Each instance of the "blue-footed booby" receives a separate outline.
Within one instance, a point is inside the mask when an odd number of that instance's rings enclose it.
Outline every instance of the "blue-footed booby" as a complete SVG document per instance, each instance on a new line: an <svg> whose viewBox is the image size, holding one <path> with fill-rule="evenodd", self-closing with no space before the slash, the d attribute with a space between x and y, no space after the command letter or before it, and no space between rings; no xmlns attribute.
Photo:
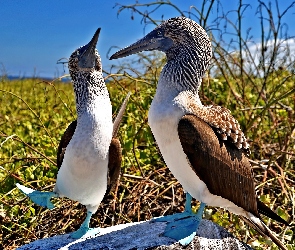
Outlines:
<svg viewBox="0 0 295 250"><path fill-rule="evenodd" d="M288 224L283 219L273 212L265 205L257 199L251 170L251 166L247 157L249 146L237 120L233 117L228 109L215 105L205 106L201 103L198 92L201 84L202 78L209 64L212 54L211 42L205 30L193 20L183 17L176 17L163 22L143 38L131 45L115 53L110 59L115 59L127 56L141 51L156 50L164 52L167 58L167 62L161 71L156 92L149 110L148 121L165 162L187 193L185 212L156 219L156 221L166 221L167 225L164 235L179 240L181 244L187 245L196 233L205 205L222 207L242 217L252 226L262 234L268 236L283 249L287 249L262 221L259 212L283 223ZM193 214L191 210L191 196L202 202L197 215Z"/></svg>
<svg viewBox="0 0 295 250"><path fill-rule="evenodd" d="M57 152L57 160L58 172L55 186L53 192L42 192L31 189L18 184L17 187L28 196L34 202L39 205L51 209L55 207L50 200L53 197L66 197L78 201L87 207L87 214L86 218L77 231L72 233L70 237L79 238L85 235L88 231L92 234L98 233L99 229L89 231L89 224L92 214L96 212L107 190L111 189L113 185L117 183L120 173L122 155L120 142L116 137L122 117L128 101L129 95L128 93L113 124L112 119L112 107L108 91L106 87L102 73L102 68L100 56L96 50L96 46L100 31L99 27L90 42L74 51L70 57L69 62L69 71L73 82L75 95L77 115L77 119L69 125L61 139Z"/></svg>

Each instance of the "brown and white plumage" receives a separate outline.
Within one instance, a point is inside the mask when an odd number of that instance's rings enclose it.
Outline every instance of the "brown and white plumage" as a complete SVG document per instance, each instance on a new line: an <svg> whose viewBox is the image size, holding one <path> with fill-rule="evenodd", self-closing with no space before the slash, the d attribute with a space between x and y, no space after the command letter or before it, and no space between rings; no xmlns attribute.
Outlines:
<svg viewBox="0 0 295 250"><path fill-rule="evenodd" d="M247 157L249 150L249 145L238 123L228 109L214 105L205 107L201 102L198 93L202 78L208 66L212 55L211 42L204 29L190 18L178 17L165 21L144 37L135 43L115 53L110 59L118 58L146 50L157 50L165 52L167 58L167 62L162 71L159 80L156 93L149 111L149 123L162 155L167 165L186 191L198 200L211 206L223 207L234 213L243 217L260 232L272 238L275 243L283 249L287 249L283 245L264 224L261 220L259 212L286 224L286 222L257 200L251 166ZM178 239L177 234L182 234L181 230L174 234L173 227L180 225L175 222L168 231L167 236L171 235ZM184 229L183 224L179 228ZM184 235L185 239L190 235Z"/></svg>
<svg viewBox="0 0 295 250"><path fill-rule="evenodd" d="M113 122L113 130L112 139L109 147L108 166L108 182L107 180L108 185L106 194L108 194L115 186L118 181L120 175L120 171L122 158L122 151L120 142L117 136L118 131L128 102L129 96L130 98L130 93L128 93L119 110L118 114ZM75 120L69 124L69 125L62 136L57 150L57 166L59 170L61 167L66 149L67 146L71 140L75 132L77 124L77 120Z"/></svg>
<svg viewBox="0 0 295 250"><path fill-rule="evenodd" d="M118 138L114 137L113 137L110 144L109 148L108 165L107 188L106 194L110 193L110 191L114 188L118 181L120 175L120 171L122 159L122 150L120 142ZM70 141L75 131L75 130L77 122L75 119L68 127L62 137L58 148L57 157L57 164L58 170L61 166L61 165L64 155L66 148L66 147Z"/></svg>
<svg viewBox="0 0 295 250"><path fill-rule="evenodd" d="M268 236L279 246L283 249L285 248L277 238L266 226L261 220L260 213L280 222L289 225L285 221L261 202L256 197L253 177L250 164L248 159L244 152L226 140L222 140L218 132L214 132L213 128L201 119L193 115L185 115L180 121L178 125L178 132L182 147L190 162L193 169L199 177L207 186L211 194L217 195L230 200L238 206L243 208L245 212L241 215L243 219L262 234ZM242 192L236 191L243 187ZM215 180L217 175L219 181ZM253 214L257 219L252 216Z"/></svg>

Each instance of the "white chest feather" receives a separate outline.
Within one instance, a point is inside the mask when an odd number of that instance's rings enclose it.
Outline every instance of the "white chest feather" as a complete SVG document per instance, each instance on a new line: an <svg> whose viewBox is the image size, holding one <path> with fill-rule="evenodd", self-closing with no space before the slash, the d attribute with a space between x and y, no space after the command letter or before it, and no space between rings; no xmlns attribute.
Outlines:
<svg viewBox="0 0 295 250"><path fill-rule="evenodd" d="M162 97L160 101L156 93L150 108L148 121L155 138L165 162L173 174L182 185L184 189L190 193L194 197L199 200L204 196L201 194L204 190L205 186L203 182L199 180L198 176L195 173L189 165L187 158L182 148L178 135L177 129L178 123L182 116L186 113L175 104L173 96L167 98L164 103Z"/></svg>
<svg viewBox="0 0 295 250"><path fill-rule="evenodd" d="M100 203L106 191L107 186L108 156L109 146L111 141L113 128L112 121L112 113L110 101L109 101L105 103L100 103L101 107L86 112L79 116L75 132L68 146L67 146L62 165L58 173L55 190L62 196L65 196L71 199L76 200L85 205L96 206Z"/></svg>

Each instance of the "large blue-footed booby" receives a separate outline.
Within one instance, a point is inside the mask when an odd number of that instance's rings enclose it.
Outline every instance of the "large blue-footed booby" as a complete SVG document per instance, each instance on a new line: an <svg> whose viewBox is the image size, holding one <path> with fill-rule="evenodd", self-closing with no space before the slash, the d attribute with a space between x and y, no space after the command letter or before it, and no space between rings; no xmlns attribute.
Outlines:
<svg viewBox="0 0 295 250"><path fill-rule="evenodd" d="M201 84L202 78L209 64L212 54L211 41L203 28L192 20L184 17L177 17L165 21L144 37L135 43L115 53L110 59L115 59L127 56L141 51L156 50L165 52L168 61L163 68L159 79L156 92L149 110L148 120L153 134L166 164L187 192L187 198L185 212L157 219L157 221L167 221L167 226L164 235L178 240L183 244L188 244L196 233L205 205L222 207L244 218L247 222L262 234L268 236L283 249L287 249L261 220L260 213L286 224L284 220L257 199L251 170L251 166L247 157L249 146L237 120L231 115L228 109L213 105L205 106L201 103L198 92ZM191 209L191 195L202 203L197 214L193 215Z"/></svg>
<svg viewBox="0 0 295 250"><path fill-rule="evenodd" d="M58 172L55 186L53 192L42 192L31 189L18 184L17 187L27 195L32 201L41 206L51 209L55 207L50 200L53 197L66 197L78 201L87 207L87 214L86 218L77 231L72 233L70 237L79 238L86 234L89 230L89 224L92 214L96 212L107 190L111 189L113 185L117 183L120 173L122 155L120 142L116 137L122 117L126 107L129 96L128 94L119 111L114 123L112 121L112 107L108 91L103 78L101 60L96 48L100 31L100 27L94 35L91 41L86 45L79 48L73 52L69 60L69 71L73 82L76 102L77 120L72 122L68 127L61 139L57 152L57 160ZM87 235L99 232L99 229L93 229Z"/></svg>

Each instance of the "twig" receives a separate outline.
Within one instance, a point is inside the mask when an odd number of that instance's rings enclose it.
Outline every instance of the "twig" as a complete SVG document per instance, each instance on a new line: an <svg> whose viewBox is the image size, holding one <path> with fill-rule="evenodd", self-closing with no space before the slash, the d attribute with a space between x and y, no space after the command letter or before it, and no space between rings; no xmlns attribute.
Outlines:
<svg viewBox="0 0 295 250"><path fill-rule="evenodd" d="M56 162L55 162L42 153L40 152L36 149L25 142L17 136L15 136L14 135L13 140L15 140L22 143L28 147L32 150L37 153L43 157L47 160L51 162L52 164L56 165ZM8 137L9 136L2 133L0 133L0 136L4 137Z"/></svg>

